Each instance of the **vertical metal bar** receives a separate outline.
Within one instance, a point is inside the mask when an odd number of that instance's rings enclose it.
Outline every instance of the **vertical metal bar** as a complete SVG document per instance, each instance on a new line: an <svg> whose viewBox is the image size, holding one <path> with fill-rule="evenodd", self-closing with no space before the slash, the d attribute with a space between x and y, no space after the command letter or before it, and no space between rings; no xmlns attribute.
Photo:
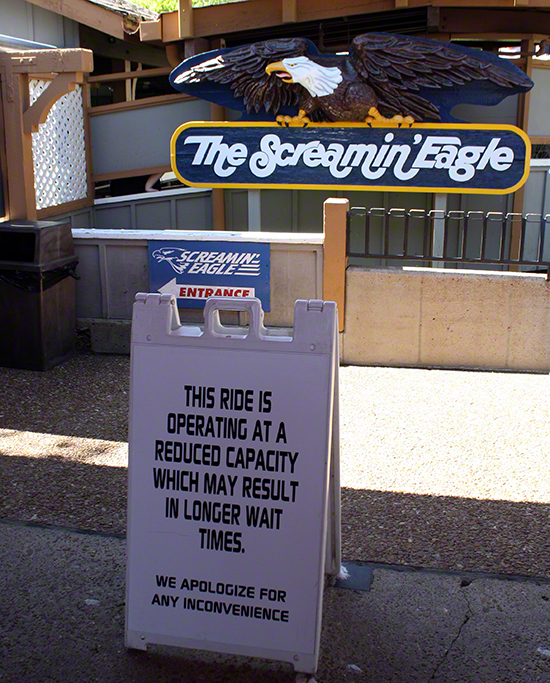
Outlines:
<svg viewBox="0 0 550 683"><path fill-rule="evenodd" d="M257 189L248 189L248 231L253 232L261 232L261 190Z"/></svg>
<svg viewBox="0 0 550 683"><path fill-rule="evenodd" d="M405 214L405 219L403 239L403 245L402 256L408 256L408 249L409 231L409 227L410 215L408 211Z"/></svg>
<svg viewBox="0 0 550 683"><path fill-rule="evenodd" d="M545 229L546 229L546 220L548 216L542 216L541 214L541 219L539 235L539 239L538 262L540 263L543 261L544 255Z"/></svg>
<svg viewBox="0 0 550 683"><path fill-rule="evenodd" d="M508 231L508 214L502 214L502 220L500 226L500 247L499 251L498 258L501 263L505 260L506 239Z"/></svg>
<svg viewBox="0 0 550 683"><path fill-rule="evenodd" d="M461 216L456 219L460 221L460 225L458 227L459 233L459 237L457 247L457 257L461 259L464 258L466 243L466 237L465 216L463 212Z"/></svg>
<svg viewBox="0 0 550 683"><path fill-rule="evenodd" d="M426 258L429 256L430 252L431 239L430 218L429 213L426 213L424 217L424 230L423 253L423 257Z"/></svg>
<svg viewBox="0 0 550 683"><path fill-rule="evenodd" d="M480 260L485 262L486 255L487 233L487 229L488 215L484 214L482 218L482 226L481 241Z"/></svg>
<svg viewBox="0 0 550 683"><path fill-rule="evenodd" d="M99 271L101 294L101 304L102 316L105 320L111 318L110 305L110 297L109 274L108 270L107 247L108 241L101 241L98 245L98 255Z"/></svg>
<svg viewBox="0 0 550 683"><path fill-rule="evenodd" d="M384 223L384 255L387 257L389 253L389 227L390 215L388 211L385 212Z"/></svg>
<svg viewBox="0 0 550 683"><path fill-rule="evenodd" d="M443 257L445 248L445 221L447 214L447 194L441 193L435 193L433 200L433 210L430 212L433 216L432 229L432 255L438 257ZM444 263L433 263L433 267L444 267Z"/></svg>
<svg viewBox="0 0 550 683"><path fill-rule="evenodd" d="M463 236L463 224L464 212L460 210L449 211L447 217L448 222L446 254L449 260L458 261L461 259L463 246L462 244ZM452 226L450 221L456 221L456 229L457 233L456 242L456 250L455 255L449 256L449 250L450 234Z"/></svg>
<svg viewBox="0 0 550 683"><path fill-rule="evenodd" d="M351 212L348 210L346 214L346 255L350 254L351 239L350 235L351 229Z"/></svg>
<svg viewBox="0 0 550 683"><path fill-rule="evenodd" d="M364 251L365 255L370 255L370 210L365 212L365 236Z"/></svg>
<svg viewBox="0 0 550 683"><path fill-rule="evenodd" d="M525 237L527 222L527 215L523 216L522 215L521 228L520 241L519 246L518 261L522 261L524 259Z"/></svg>
<svg viewBox="0 0 550 683"><path fill-rule="evenodd" d="M514 242L514 239L517 235L514 229L514 223L519 222L523 220L522 214L516 213L508 213L506 217L510 224L510 242L508 246L507 253L507 261L516 261L512 257L512 250L517 247L517 242Z"/></svg>
<svg viewBox="0 0 550 683"><path fill-rule="evenodd" d="M477 221L482 220L481 233L481 243L480 248L478 253L478 244L476 239L476 255L471 257L473 261L481 261L484 248L485 223L485 216L484 212L480 211L468 211L467 213L469 226L471 221Z"/></svg>
<svg viewBox="0 0 550 683"><path fill-rule="evenodd" d="M464 259L466 258L467 248L468 234L469 230L469 217L468 213L465 213L464 218L464 233L463 246L464 252L463 250L462 258Z"/></svg>

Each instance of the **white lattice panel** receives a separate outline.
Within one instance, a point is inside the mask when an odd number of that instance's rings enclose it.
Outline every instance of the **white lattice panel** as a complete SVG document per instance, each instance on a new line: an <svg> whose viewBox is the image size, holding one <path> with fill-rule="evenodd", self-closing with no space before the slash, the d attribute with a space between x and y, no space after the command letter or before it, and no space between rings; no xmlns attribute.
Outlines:
<svg viewBox="0 0 550 683"><path fill-rule="evenodd" d="M64 95L53 105L44 124L40 125L38 132L32 134L35 189L37 210L62 204L87 197L87 180L82 89L78 84L75 90ZM48 86L51 81L31 79L29 83L30 99L31 105Z"/></svg>

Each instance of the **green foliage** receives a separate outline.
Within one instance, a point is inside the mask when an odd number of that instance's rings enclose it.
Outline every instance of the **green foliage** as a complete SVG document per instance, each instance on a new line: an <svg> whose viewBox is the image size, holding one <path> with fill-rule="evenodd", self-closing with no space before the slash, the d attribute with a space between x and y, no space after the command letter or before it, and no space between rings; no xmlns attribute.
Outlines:
<svg viewBox="0 0 550 683"><path fill-rule="evenodd" d="M233 0L193 0L192 3L193 7L200 7L213 5L226 4L232 1Z"/></svg>
<svg viewBox="0 0 550 683"><path fill-rule="evenodd" d="M143 7L145 7L160 13L165 12L170 12L176 10L178 7L178 0L138 0L137 4ZM223 4L229 0L192 0L193 7L200 7L212 5Z"/></svg>
<svg viewBox="0 0 550 683"><path fill-rule="evenodd" d="M139 5L160 13L165 12L170 12L176 10L178 6L178 0L140 0L136 3Z"/></svg>

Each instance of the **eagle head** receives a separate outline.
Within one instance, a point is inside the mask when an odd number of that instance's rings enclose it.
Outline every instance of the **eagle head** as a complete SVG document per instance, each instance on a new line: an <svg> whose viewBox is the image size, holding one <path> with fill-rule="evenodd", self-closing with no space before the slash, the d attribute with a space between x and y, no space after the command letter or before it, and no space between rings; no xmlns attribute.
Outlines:
<svg viewBox="0 0 550 683"><path fill-rule="evenodd" d="M270 74L274 73L278 77L285 83L297 83L303 86L314 97L326 96L332 94L336 89L343 79L341 70L337 67L325 67L317 63L305 56L294 57L286 58L281 61L269 64L266 68L266 72Z"/></svg>

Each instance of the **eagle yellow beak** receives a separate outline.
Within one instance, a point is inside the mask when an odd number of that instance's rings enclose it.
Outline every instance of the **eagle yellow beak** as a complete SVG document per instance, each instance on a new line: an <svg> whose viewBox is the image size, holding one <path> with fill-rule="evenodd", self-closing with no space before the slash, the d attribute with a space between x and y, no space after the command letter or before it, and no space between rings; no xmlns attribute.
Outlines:
<svg viewBox="0 0 550 683"><path fill-rule="evenodd" d="M275 62L268 65L265 70L267 74L271 75L273 73L280 78L286 83L293 83L293 79L286 69L282 61L278 61L280 62Z"/></svg>

